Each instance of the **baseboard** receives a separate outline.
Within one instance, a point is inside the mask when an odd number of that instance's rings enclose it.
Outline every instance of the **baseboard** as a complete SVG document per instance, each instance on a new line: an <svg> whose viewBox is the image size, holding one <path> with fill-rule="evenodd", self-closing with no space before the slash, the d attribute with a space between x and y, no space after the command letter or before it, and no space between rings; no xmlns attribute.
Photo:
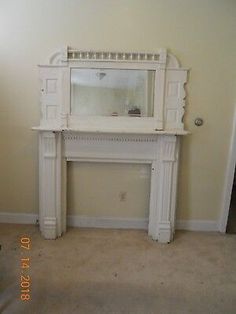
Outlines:
<svg viewBox="0 0 236 314"><path fill-rule="evenodd" d="M14 213L0 212L0 223L4 223L21 224L36 224L37 218L38 220L38 215L36 214L17 213Z"/></svg>
<svg viewBox="0 0 236 314"><path fill-rule="evenodd" d="M99 217L91 217L75 215L72 215L67 217L68 220L67 223L69 226L78 227L83 227L108 228L131 229L141 229L148 230L148 219L140 218L141 219L135 218L121 218ZM219 231L218 222L209 220L176 220L176 230L202 231Z"/></svg>
<svg viewBox="0 0 236 314"><path fill-rule="evenodd" d="M142 218L130 218L92 217L83 216L75 215L67 215L67 225L74 227L102 228L131 229L140 229L147 230L148 226L148 219ZM176 230L201 231L219 231L219 226L217 221L207 220L176 220ZM31 224L35 224L38 218L38 214L12 213L0 212L0 223Z"/></svg>
<svg viewBox="0 0 236 314"><path fill-rule="evenodd" d="M176 223L176 229L179 230L198 231L219 231L218 221L206 220L177 220Z"/></svg>
<svg viewBox="0 0 236 314"><path fill-rule="evenodd" d="M119 218L113 217L115 218L107 217L91 217L75 215L70 215L66 217L68 218L67 223L69 226L78 227L89 227L102 228L133 229L142 229L147 230L148 226L148 219L142 218Z"/></svg>

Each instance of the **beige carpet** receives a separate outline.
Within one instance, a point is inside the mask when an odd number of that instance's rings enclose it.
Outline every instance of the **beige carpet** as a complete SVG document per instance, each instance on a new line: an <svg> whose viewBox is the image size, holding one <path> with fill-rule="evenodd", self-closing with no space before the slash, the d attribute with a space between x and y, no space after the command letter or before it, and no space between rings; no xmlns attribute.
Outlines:
<svg viewBox="0 0 236 314"><path fill-rule="evenodd" d="M178 313L182 314L189 313L214 314L221 313L230 314L236 313L236 236L213 233L177 232L174 242L168 245L160 244L151 240L144 231L108 230L70 228L63 237L54 241L43 240L36 226L28 225L16 225L0 224L0 243L2 247L0 254L0 313L18 314L23 313L69 313L103 313L152 314ZM21 301L19 284L21 275L20 260L22 256L30 256L31 297L30 301ZM32 246L29 253L25 253L20 249L19 238L25 234L31 238Z"/></svg>

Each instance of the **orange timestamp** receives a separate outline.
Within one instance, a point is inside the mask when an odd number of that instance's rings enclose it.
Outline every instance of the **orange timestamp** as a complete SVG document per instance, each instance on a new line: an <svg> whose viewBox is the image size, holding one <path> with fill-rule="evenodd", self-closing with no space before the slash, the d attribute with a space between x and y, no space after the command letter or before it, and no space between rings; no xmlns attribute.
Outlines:
<svg viewBox="0 0 236 314"><path fill-rule="evenodd" d="M26 251L29 255L29 251L31 247L31 241L29 237L28 236L24 236L20 238L20 242L21 254L25 253L24 254L24 257L21 257L20 262L21 273L20 278L20 297L22 301L26 301L30 300L30 293L31 279L29 274L28 274L30 267L30 257L26 255Z"/></svg>

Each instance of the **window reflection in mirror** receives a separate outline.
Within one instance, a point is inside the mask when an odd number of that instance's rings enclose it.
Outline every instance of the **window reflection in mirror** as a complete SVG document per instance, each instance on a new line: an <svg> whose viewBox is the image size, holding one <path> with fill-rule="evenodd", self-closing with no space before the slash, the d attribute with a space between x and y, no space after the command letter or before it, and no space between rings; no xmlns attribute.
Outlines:
<svg viewBox="0 0 236 314"><path fill-rule="evenodd" d="M153 117L154 88L155 71L151 70L134 70L112 69L85 69L75 68L71 70L71 115L90 116L123 116L146 117Z"/></svg>

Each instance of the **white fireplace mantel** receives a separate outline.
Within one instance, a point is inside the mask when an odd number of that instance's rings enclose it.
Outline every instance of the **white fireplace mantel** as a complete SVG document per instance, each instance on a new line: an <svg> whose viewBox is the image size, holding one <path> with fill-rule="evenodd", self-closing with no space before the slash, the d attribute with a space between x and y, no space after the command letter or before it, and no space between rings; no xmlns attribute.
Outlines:
<svg viewBox="0 0 236 314"><path fill-rule="evenodd" d="M67 48L52 55L46 65L40 66L41 91L41 108L42 114L40 126L32 129L39 131L39 207L40 229L45 239L54 239L66 232L66 170L67 161L84 162L141 163L151 164L151 176L148 233L153 239L165 243L170 242L173 238L175 227L175 217L180 137L188 133L184 130L183 121L185 92L184 87L187 77L187 70L180 67L175 57L162 50L157 54L144 53L82 52L74 49ZM78 120L71 115L70 108L69 74L72 67L96 67L105 67L134 69L151 69L156 71L154 109L154 116L149 119L140 117L140 118L105 117L97 121L89 119Z"/></svg>

